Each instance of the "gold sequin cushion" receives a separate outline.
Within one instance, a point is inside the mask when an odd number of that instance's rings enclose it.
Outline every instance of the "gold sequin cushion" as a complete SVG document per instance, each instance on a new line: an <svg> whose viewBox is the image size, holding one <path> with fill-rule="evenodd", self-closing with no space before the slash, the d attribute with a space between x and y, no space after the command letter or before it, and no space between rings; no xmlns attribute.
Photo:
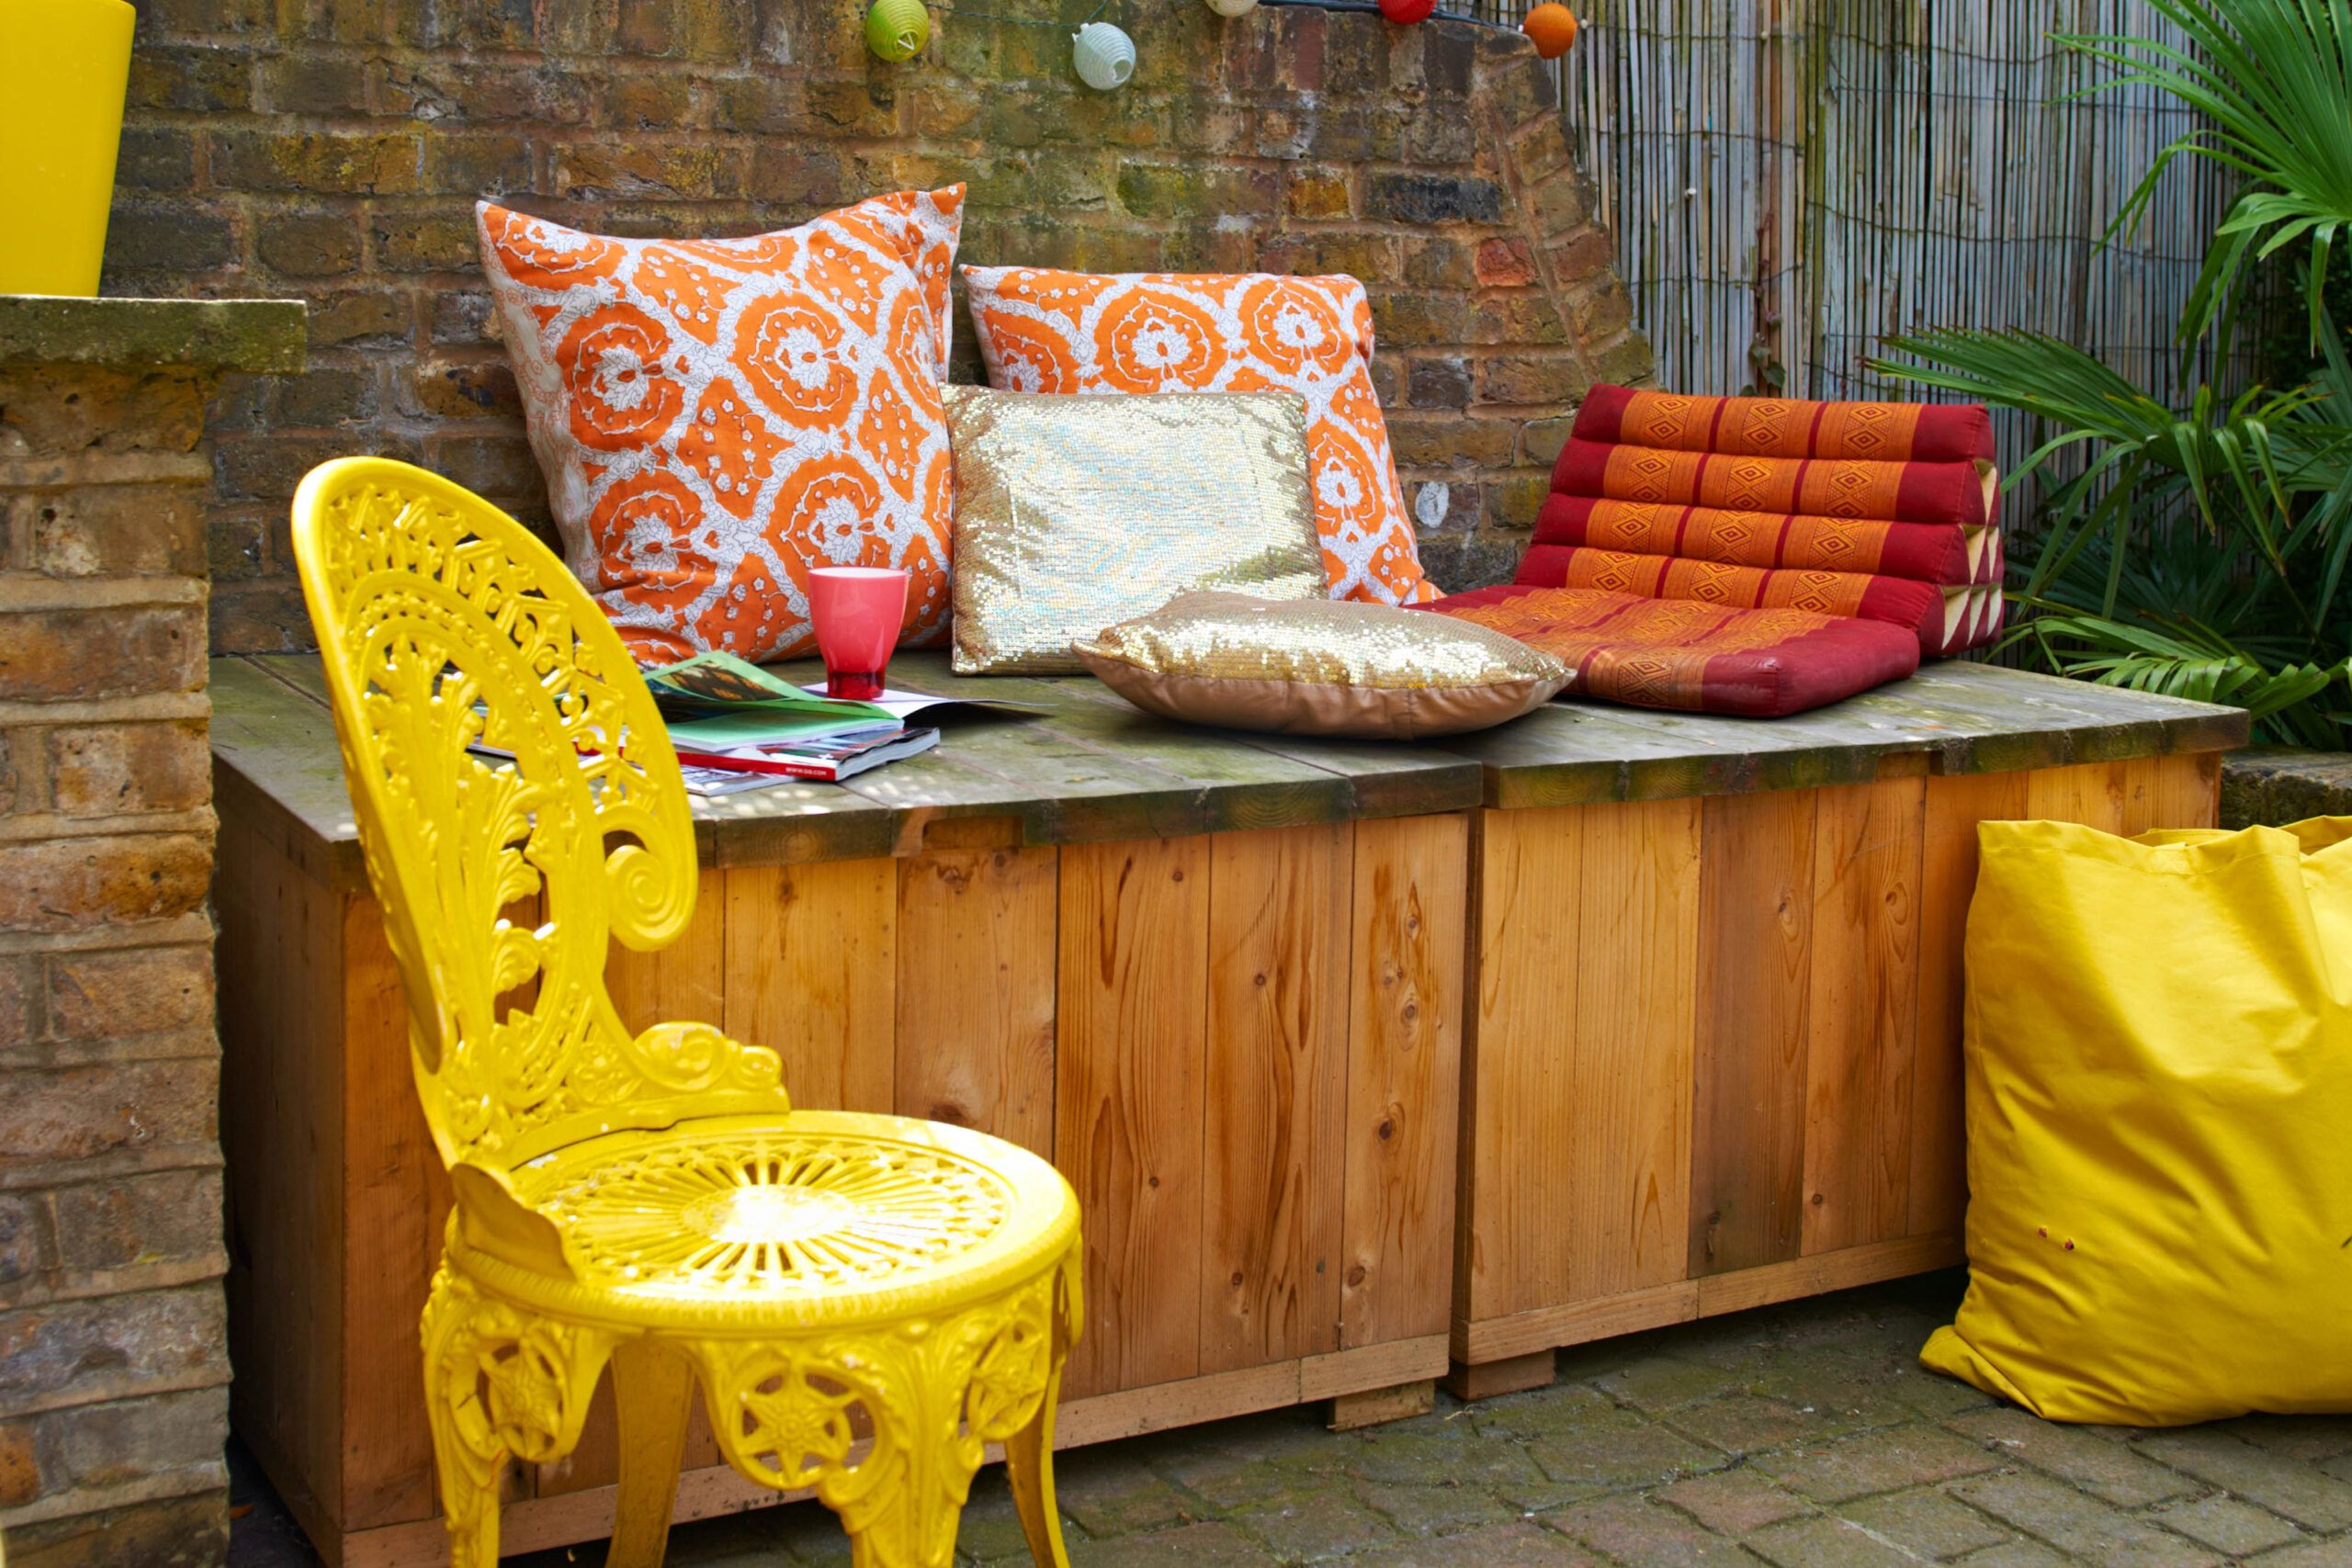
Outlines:
<svg viewBox="0 0 2352 1568"><path fill-rule="evenodd" d="M1080 673L1071 644L1192 589L1239 589L1269 600L1321 599L1327 590L1308 475L1306 406L1289 392L1112 396L1040 394L951 385L944 393L955 465L953 668L960 674Z"/></svg>
<svg viewBox="0 0 2352 1568"><path fill-rule="evenodd" d="M1415 611L1348 602L1276 603L1232 592L1197 592L1180 595L1158 611L1112 626L1074 648L1087 668L1135 705L1163 716L1229 728L1298 734L1414 739L1487 728L1521 716L1567 685L1572 673L1562 661L1513 638L1475 625Z"/></svg>

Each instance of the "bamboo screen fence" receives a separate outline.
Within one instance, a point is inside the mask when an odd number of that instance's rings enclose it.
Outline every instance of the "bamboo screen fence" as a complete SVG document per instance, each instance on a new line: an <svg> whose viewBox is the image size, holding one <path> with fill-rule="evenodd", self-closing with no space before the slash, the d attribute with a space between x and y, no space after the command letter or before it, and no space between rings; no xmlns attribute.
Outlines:
<svg viewBox="0 0 2352 1568"><path fill-rule="evenodd" d="M1599 193L1666 387L1708 393L1761 387L1821 399L1904 395L1864 366L1889 334L1936 325L2036 329L2091 348L2141 385L2165 393L2174 385L2171 330L2230 192L2209 163L2177 164L2143 220L2102 248L2106 228L2165 144L2195 126L2189 112L2154 92L2132 88L2069 102L2066 96L2113 69L2057 45L2053 33L2125 33L2177 41L2146 0L1583 0L1583 32L1563 62L1563 112ZM2002 432L2005 460L2023 455L2022 422ZM1520 0L1484 0L1498 21L1516 22Z"/></svg>

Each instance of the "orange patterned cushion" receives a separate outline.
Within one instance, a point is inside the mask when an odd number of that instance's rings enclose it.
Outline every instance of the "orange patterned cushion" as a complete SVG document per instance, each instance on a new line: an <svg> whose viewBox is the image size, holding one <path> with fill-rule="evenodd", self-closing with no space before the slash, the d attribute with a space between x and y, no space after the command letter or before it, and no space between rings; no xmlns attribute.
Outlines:
<svg viewBox="0 0 2352 1568"><path fill-rule="evenodd" d="M1331 597L1392 604L1426 603L1440 592L1425 580L1370 374L1374 333L1365 290L1351 276L1294 277L1267 275L1088 274L1028 268L966 267L974 322L991 382L996 388L1054 393L1290 390L1308 402L1310 469Z"/></svg>
<svg viewBox="0 0 2352 1568"><path fill-rule="evenodd" d="M940 395L949 344L948 288L963 187L876 197L789 230L741 239L674 241L599 237L485 203L477 207L486 273L524 393L528 426L572 570L592 589L639 660L657 663L713 649L757 660L800 654L811 648L805 581L811 566L900 566L913 574L904 640L940 641L947 630L953 470Z"/></svg>
<svg viewBox="0 0 2352 1568"><path fill-rule="evenodd" d="M1926 404L1867 401L1821 402L1797 399L1696 396L1597 384L1579 407L1572 434L1579 439L1671 449L1753 456L1909 462L1947 462L1995 457L1990 414L1982 404Z"/></svg>

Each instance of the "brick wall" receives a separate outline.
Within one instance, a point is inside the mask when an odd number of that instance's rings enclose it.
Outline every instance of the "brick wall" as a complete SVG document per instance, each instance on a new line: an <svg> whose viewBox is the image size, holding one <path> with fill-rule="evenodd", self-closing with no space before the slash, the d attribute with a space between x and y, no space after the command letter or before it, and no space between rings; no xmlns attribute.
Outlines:
<svg viewBox="0 0 2352 1568"><path fill-rule="evenodd" d="M1113 0L1105 14L1136 37L1138 73L1122 92L1092 94L1069 71L1068 30L935 16L933 43L914 63L885 66L865 51L856 0L142 0L107 286L113 293L296 294L311 301L311 369L300 378L228 389L210 507L214 645L227 651L309 646L284 539L286 502L301 470L330 455L379 450L428 464L537 522L546 503L481 286L469 209L479 195L612 232L749 233L891 188L968 182L965 261L1137 268L1352 272L1370 287L1381 341L1377 378L1430 570L1449 588L1506 576L1531 525L1568 413L1591 380L1644 378L1650 364L1559 127L1550 77L1518 34L1453 22L1396 28L1368 14L1272 7L1224 22L1196 0ZM1045 17L1041 0L992 0L991 12ZM976 376L968 332L959 321L959 378Z"/></svg>
<svg viewBox="0 0 2352 1568"><path fill-rule="evenodd" d="M274 336L209 341L250 307L0 299L0 1521L14 1567L217 1562L225 1547L226 1349L210 922L205 909L214 842L205 688L206 501L213 468L200 441L217 360L251 367L300 361L300 306L276 310Z"/></svg>

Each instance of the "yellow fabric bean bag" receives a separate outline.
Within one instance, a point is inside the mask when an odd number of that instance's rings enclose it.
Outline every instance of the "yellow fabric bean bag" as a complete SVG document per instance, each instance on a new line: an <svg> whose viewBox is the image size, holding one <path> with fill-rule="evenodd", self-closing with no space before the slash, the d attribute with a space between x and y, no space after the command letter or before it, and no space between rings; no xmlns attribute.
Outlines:
<svg viewBox="0 0 2352 1568"><path fill-rule="evenodd" d="M1970 1285L1954 1324L1930 1337L1921 1361L2057 1421L2175 1425L2244 1414L2352 1412L2352 817L2269 829L2163 831L2129 841L2074 824L1989 821L1980 827L1982 866L1967 927L1965 1046Z"/></svg>

